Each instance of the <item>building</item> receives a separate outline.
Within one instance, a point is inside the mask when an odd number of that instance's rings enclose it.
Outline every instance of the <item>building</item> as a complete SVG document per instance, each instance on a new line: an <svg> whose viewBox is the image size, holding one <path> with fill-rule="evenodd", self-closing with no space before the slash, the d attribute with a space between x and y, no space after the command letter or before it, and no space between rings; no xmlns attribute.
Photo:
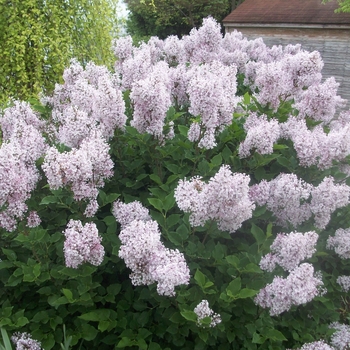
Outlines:
<svg viewBox="0 0 350 350"><path fill-rule="evenodd" d="M334 13L338 5L337 1L332 1L324 4L319 0L246 0L240 5L223 20L223 24L227 33L236 29L250 39L261 37L268 46L294 44L300 43L303 49L310 51L318 50L324 61L323 78L333 76L340 85L338 93L350 102L350 13Z"/></svg>

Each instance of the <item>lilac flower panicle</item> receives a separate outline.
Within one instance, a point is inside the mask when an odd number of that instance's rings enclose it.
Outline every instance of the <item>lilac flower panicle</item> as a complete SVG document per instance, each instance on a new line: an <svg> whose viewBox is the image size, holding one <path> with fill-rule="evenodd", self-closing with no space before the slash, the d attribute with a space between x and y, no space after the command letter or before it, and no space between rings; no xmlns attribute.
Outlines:
<svg viewBox="0 0 350 350"><path fill-rule="evenodd" d="M131 100L133 103L134 111L131 123L141 134L146 132L155 136L156 138L161 139L163 134L163 129L165 122L166 113L171 105L171 88L169 76L169 69L165 62L158 62L147 75L145 78L134 82L130 95Z"/></svg>
<svg viewBox="0 0 350 350"><path fill-rule="evenodd" d="M67 267L77 268L85 262L89 262L93 265L98 266L102 263L105 253L104 248L101 244L102 239L99 235L96 225L93 223L86 223L84 226L79 220L70 220L65 231L63 232L65 236L64 248L65 262Z"/></svg>
<svg viewBox="0 0 350 350"><path fill-rule="evenodd" d="M116 75L112 75L106 67L97 66L90 61L86 66L85 71L78 62L73 61L70 67L65 70L64 76L65 82L61 85L56 84L56 86L52 97L47 97L46 100L53 108L52 112L54 124L57 128L57 132L52 132L57 139L57 142L64 143L71 147L79 147L83 139L88 138L92 132L98 130L105 139L112 137L116 128L123 130L126 122L125 105Z"/></svg>
<svg viewBox="0 0 350 350"><path fill-rule="evenodd" d="M276 217L279 224L286 226L290 223L295 227L299 225L310 218L312 214L309 203L305 201L309 199L313 186L300 179L294 174L286 174L282 173L269 182L263 180L258 184L252 186L249 191L250 198L255 201L259 205L266 205L268 209L272 211Z"/></svg>
<svg viewBox="0 0 350 350"><path fill-rule="evenodd" d="M202 322L203 318L210 317L211 319L211 323L210 321L209 327L214 327L218 324L221 323L221 316L213 311L209 306L209 304L207 300L203 300L195 307L194 312L196 313L197 317L197 325L200 327L205 327Z"/></svg>
<svg viewBox="0 0 350 350"><path fill-rule="evenodd" d="M123 228L130 224L135 220L147 221L151 220L148 209L143 206L140 201L134 201L128 204L122 203L119 199L113 203L112 212L116 219L121 225Z"/></svg>
<svg viewBox="0 0 350 350"><path fill-rule="evenodd" d="M311 301L315 297L322 294L322 289L323 283L320 274L316 273L314 275L314 269L312 265L307 263L303 263L290 272L290 273L285 279L279 276L275 276L272 282L262 289L258 293L254 300L256 304L264 308L270 308L269 312L271 316L278 315L290 309L293 305L297 306Z"/></svg>
<svg viewBox="0 0 350 350"><path fill-rule="evenodd" d="M275 118L268 121L266 115L259 116L255 113L251 113L246 120L244 127L247 133L245 140L240 144L239 149L239 154L240 158L244 158L250 156L252 150L254 149L260 154L273 154L273 146L276 141L280 138L280 127L278 122Z"/></svg>
<svg viewBox="0 0 350 350"><path fill-rule="evenodd" d="M199 144L201 148L213 148L216 144L214 139L215 132L232 123L232 115L240 99L235 96L237 88L236 78L237 70L236 66L225 66L219 61L213 61L213 62L193 67L188 73L189 77L186 91L190 102L189 111L193 116L200 116L200 125L207 133L203 136L208 140L202 141L203 145Z"/></svg>
<svg viewBox="0 0 350 350"><path fill-rule="evenodd" d="M350 257L350 228L346 229L344 229L340 228L336 230L334 237L330 236L327 241L327 248L330 249L334 249L335 252L343 259L349 259Z"/></svg>
<svg viewBox="0 0 350 350"><path fill-rule="evenodd" d="M271 253L264 256L260 262L260 268L271 272L274 268L276 264L280 265L284 270L289 271L293 270L295 268L304 260L311 257L316 251L316 245L318 238L318 234L313 231L303 233L297 232L292 232L288 234L283 233L279 233L270 247Z"/></svg>
<svg viewBox="0 0 350 350"><path fill-rule="evenodd" d="M334 184L334 179L330 176L325 178L318 186L313 188L312 193L311 191L312 197L310 207L314 215L315 221L315 226L321 229L325 228L329 222L331 218L331 214L337 209L345 206L349 204L350 187L344 184Z"/></svg>
<svg viewBox="0 0 350 350"><path fill-rule="evenodd" d="M98 208L96 200L98 193L98 189L104 186L105 180L112 176L113 163L109 154L109 146L101 137L99 132L87 139L85 138L78 149L73 148L70 152L59 153L55 147L49 148L44 160L42 167L47 178L50 188L57 189L66 186L72 190L75 200L88 200L89 202L85 215L89 217L94 215Z"/></svg>
<svg viewBox="0 0 350 350"><path fill-rule="evenodd" d="M330 324L330 328L335 329L336 331L331 337L331 345L337 350L346 350L349 348L350 344L350 327L349 325L341 324L337 322L333 322L335 323Z"/></svg>
<svg viewBox="0 0 350 350"><path fill-rule="evenodd" d="M32 339L32 337L29 333L23 332L24 333L17 332L16 331L11 338L11 340L16 347L16 350L41 350L41 344L39 341Z"/></svg>
<svg viewBox="0 0 350 350"><path fill-rule="evenodd" d="M160 240L161 233L156 222L148 219L148 215L144 211L137 203L132 206L118 204L116 209L118 220L122 219L125 224L122 229L119 235L122 244L118 254L125 262L126 266L132 271L130 278L133 285L148 285L157 282L157 291L159 295L174 296L176 286L189 283L190 276L188 267L183 254L176 250L172 250L165 247ZM136 212L132 213L129 217L122 215L127 209L132 207L136 207ZM128 221L133 217L146 217L147 221L139 220Z"/></svg>
<svg viewBox="0 0 350 350"><path fill-rule="evenodd" d="M26 202L30 198L31 194L40 178L39 173L34 162L30 161L27 156L27 151L15 140L3 143L0 148L0 205L3 209L0 212L0 227L4 228L8 231L13 231L16 227L17 223L17 219L22 219L28 208Z"/></svg>
<svg viewBox="0 0 350 350"><path fill-rule="evenodd" d="M337 108L345 107L346 101L339 96L336 95L339 84L335 81L334 77L326 79L322 84L317 84L310 86L307 90L303 91L300 97L294 105L294 106L299 112L298 117L309 117L317 121L321 121L327 124L332 120L336 112Z"/></svg>
<svg viewBox="0 0 350 350"><path fill-rule="evenodd" d="M350 276L348 276L342 275L344 276L340 276L337 278L337 282L340 286L342 290L342 291L347 292L350 290Z"/></svg>
<svg viewBox="0 0 350 350"><path fill-rule="evenodd" d="M250 179L248 175L237 173L232 173L227 165L221 167L216 175L210 179L208 183L204 183L200 178L196 177L189 180L181 180L175 190L175 197L177 204L181 210L190 213L190 223L194 226L203 226L207 220L214 220L218 222L218 226L220 230L232 232L236 231L241 226L243 222L251 217L255 206L249 198L249 183Z"/></svg>
<svg viewBox="0 0 350 350"><path fill-rule="evenodd" d="M27 219L27 226L31 228L33 228L39 226L41 222L41 220L37 212L35 211L30 211L28 216Z"/></svg>

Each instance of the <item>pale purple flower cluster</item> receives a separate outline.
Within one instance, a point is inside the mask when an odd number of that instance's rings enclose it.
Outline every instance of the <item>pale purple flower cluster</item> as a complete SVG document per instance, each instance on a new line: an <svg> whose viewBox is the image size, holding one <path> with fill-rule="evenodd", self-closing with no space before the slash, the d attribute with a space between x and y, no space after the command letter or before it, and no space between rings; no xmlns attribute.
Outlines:
<svg viewBox="0 0 350 350"><path fill-rule="evenodd" d="M21 332L17 332L12 335L11 340L14 344L16 346L16 350L41 350L41 344L39 341L32 339L32 335L26 332L20 333Z"/></svg>
<svg viewBox="0 0 350 350"><path fill-rule="evenodd" d="M311 196L312 185L308 184L294 174L286 174L282 173L269 182L264 180L250 188L250 198L259 205L266 205L268 209L272 211L276 217L279 224L286 226L289 222L295 227L311 217L312 215L309 204L304 202Z"/></svg>
<svg viewBox="0 0 350 350"><path fill-rule="evenodd" d="M207 317L211 317L211 323L210 321L209 327L214 327L218 324L221 323L221 316L213 311L209 306L209 302L207 300L203 300L195 307L194 312L196 313L197 317L197 325L200 327L204 327L202 320Z"/></svg>
<svg viewBox="0 0 350 350"><path fill-rule="evenodd" d="M266 115L259 116L255 113L251 113L245 121L244 128L247 133L245 140L240 144L239 149L239 154L240 158L244 158L250 156L252 149L261 154L273 154L273 146L276 141L280 138L280 126L277 120L275 119L268 120Z"/></svg>
<svg viewBox="0 0 350 350"><path fill-rule="evenodd" d="M139 202L133 202L128 204L124 204L118 201L114 205L112 211L117 220L121 223L122 227L119 237L122 244L118 253L119 257L124 260L127 267L132 270L130 277L132 284L136 286L157 283L157 291L159 295L174 296L176 286L189 283L190 276L188 267L183 254L177 250L168 249L163 244L160 239L161 234L157 223L151 219L146 209L142 207Z"/></svg>
<svg viewBox="0 0 350 350"><path fill-rule="evenodd" d="M297 267L303 260L310 258L316 251L315 247L318 239L318 234L313 231L303 233L297 232L292 232L288 234L283 233L279 233L270 247L271 252L263 257L260 262L260 269L272 272L277 264L287 271L290 271Z"/></svg>
<svg viewBox="0 0 350 350"><path fill-rule="evenodd" d="M329 123L335 115L337 108L345 107L346 101L339 96L337 96L337 90L340 84L335 82L334 76L325 80L324 83L310 86L307 90L303 91L297 100L294 106L299 112L298 117L308 117L313 119L317 121L322 121L325 123Z"/></svg>
<svg viewBox="0 0 350 350"><path fill-rule="evenodd" d="M236 97L236 78L237 70L235 66L226 66L219 61L213 61L209 63L194 67L189 73L190 75L186 91L189 97L190 106L188 111L195 116L200 116L200 124L204 134L202 139L200 139L199 147L208 149L212 148L216 145L214 137L211 137L215 132L232 123L232 114L240 99ZM197 140L192 137L193 142Z"/></svg>
<svg viewBox="0 0 350 350"><path fill-rule="evenodd" d="M339 284L341 288L344 292L348 292L350 289L350 276L348 276L342 275L344 276L339 276L337 279L337 283Z"/></svg>
<svg viewBox="0 0 350 350"><path fill-rule="evenodd" d="M112 209L112 213L116 219L121 225L123 228L130 224L134 221L137 220L143 221L147 221L151 220L148 209L143 206L140 201L134 201L130 203L126 204L118 200L113 203Z"/></svg>
<svg viewBox="0 0 350 350"><path fill-rule="evenodd" d="M88 63L85 70L82 67L76 60L73 60L70 67L66 69L63 75L65 81L63 85L56 84L55 90L52 97L45 97L45 102L53 106L53 121L57 128L54 138L60 143L64 143L71 147L78 147L81 143L83 139L89 137L92 130L98 129L102 136L107 139L113 136L116 128L123 129L126 122L125 105L117 76L114 76L104 67L97 66L92 63Z"/></svg>
<svg viewBox="0 0 350 350"><path fill-rule="evenodd" d="M258 88L258 92L256 96L259 102L264 105L269 104L272 108L277 109L281 101L289 100L298 95L306 88L310 86L321 82L321 71L323 67L323 63L319 53L316 51L310 53L305 51L301 51L291 54L285 53L281 58L274 61L265 63L261 61L248 65L249 70L247 75L253 83L252 88Z"/></svg>
<svg viewBox="0 0 350 350"><path fill-rule="evenodd" d="M30 211L28 216L27 219L27 226L31 228L33 228L39 226L41 222L41 220L37 212L35 211Z"/></svg>
<svg viewBox="0 0 350 350"><path fill-rule="evenodd" d="M329 222L331 218L331 214L337 209L349 205L350 187L344 184L334 184L334 179L330 176L325 178L324 178L322 182L317 186L312 189L312 197L311 201L310 208L314 215L315 222L315 226L323 230Z"/></svg>
<svg viewBox="0 0 350 350"><path fill-rule="evenodd" d="M269 182L263 180L258 184L253 185L249 191L250 198L259 205L266 205L268 209L272 211L276 217L278 224L285 226L289 223L295 227L307 220L314 214L315 225L317 228L324 229L331 219L331 214L337 209L345 206L349 204L350 187L344 184L334 184L334 179L331 177L326 177L319 185L315 187L298 178L295 174L286 174L282 173Z"/></svg>
<svg viewBox="0 0 350 350"><path fill-rule="evenodd" d="M256 304L264 308L270 308L269 312L271 316L278 315L285 311L288 311L293 305L297 306L311 301L315 297L322 294L321 288L323 284L321 277L319 273L314 273L314 269L312 265L307 263L303 263L291 271L289 275L285 278L279 276L275 276L272 282L262 289L258 293L254 300Z"/></svg>
<svg viewBox="0 0 350 350"><path fill-rule="evenodd" d="M214 220L218 222L218 228L223 231L234 232L240 227L244 221L252 217L252 212L255 206L249 198L249 185L250 179L248 175L237 173L232 173L227 165L223 165L215 176L210 179L208 183L203 182L199 177L195 177L189 180L181 180L175 190L175 197L178 207L185 212L190 212L190 225L197 226L203 226L207 220Z"/></svg>
<svg viewBox="0 0 350 350"><path fill-rule="evenodd" d="M155 136L156 138L161 139L163 134L163 129L165 122L166 113L171 105L171 89L169 75L169 68L165 62L160 62L153 66L152 71L148 73L147 77L134 82L130 96L134 109L133 118L130 125L134 126L140 133L146 132Z"/></svg>
<svg viewBox="0 0 350 350"><path fill-rule="evenodd" d="M63 232L65 236L64 249L65 263L67 267L77 268L85 262L89 262L93 265L98 266L102 263L105 253L104 248L101 244L102 239L99 235L96 225L93 223L87 223L83 226L80 220L70 220L65 231Z"/></svg>
<svg viewBox="0 0 350 350"><path fill-rule="evenodd" d="M335 322L330 325L330 328L335 329L336 331L331 337L331 343L333 347L337 350L345 350L349 349L350 343L350 327L349 325L341 324L337 322Z"/></svg>
<svg viewBox="0 0 350 350"><path fill-rule="evenodd" d="M113 163L109 154L109 146L101 137L97 132L88 139L84 139L78 149L73 148L70 152L59 153L55 147L51 147L46 154L44 162L42 166L51 189L57 189L66 186L70 188L74 194L74 200L89 200L90 204L85 213L86 216L93 216L97 210L97 204L96 200L98 193L98 188L104 187L104 180L112 176Z"/></svg>
<svg viewBox="0 0 350 350"><path fill-rule="evenodd" d="M0 213L0 226L9 231L13 231L16 227L17 223L17 219L23 219L24 215L28 208L26 203L40 178L40 176L35 164L36 160L40 158L44 153L47 147L44 139L41 134L44 124L32 110L27 102L15 102L14 106L5 110L4 114L0 120L3 136L3 142L0 149L0 205L3 209Z"/></svg>
<svg viewBox="0 0 350 350"><path fill-rule="evenodd" d="M327 241L327 248L330 249L334 249L335 252L343 259L349 259L350 257L350 228L346 229L344 229L340 228L336 230L334 237L330 236Z"/></svg>

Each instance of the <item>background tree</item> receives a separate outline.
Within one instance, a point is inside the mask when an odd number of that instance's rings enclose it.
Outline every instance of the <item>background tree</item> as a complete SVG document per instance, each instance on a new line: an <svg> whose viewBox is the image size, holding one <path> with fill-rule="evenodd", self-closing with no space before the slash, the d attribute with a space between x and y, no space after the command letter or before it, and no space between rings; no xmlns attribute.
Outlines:
<svg viewBox="0 0 350 350"><path fill-rule="evenodd" d="M177 0L157 0L147 1L133 0L126 0L130 13L127 23L128 32L137 39L144 39L150 36L157 36L163 39L170 35L174 35L181 36L189 33L192 28L200 26L203 18L210 15L220 22L233 9L243 1L241 0Z"/></svg>
<svg viewBox="0 0 350 350"><path fill-rule="evenodd" d="M27 99L32 96L36 96L40 91L48 92L52 90L55 83L62 74L64 68L74 56L82 63L92 60L98 64L112 65L112 54L110 50L111 39L116 36L117 30L114 9L117 1L99 0L75 0L71 1L65 0L50 1L40 0L0 0L0 48L1 56L0 75L0 101L4 102L10 98Z"/></svg>

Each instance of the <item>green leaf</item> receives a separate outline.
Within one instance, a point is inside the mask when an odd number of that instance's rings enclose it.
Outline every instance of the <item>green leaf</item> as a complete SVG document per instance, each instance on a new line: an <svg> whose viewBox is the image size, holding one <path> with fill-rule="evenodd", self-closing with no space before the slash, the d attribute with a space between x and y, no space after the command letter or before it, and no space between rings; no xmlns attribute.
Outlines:
<svg viewBox="0 0 350 350"><path fill-rule="evenodd" d="M2 248L2 251L10 261L14 261L18 258L17 257L16 253L12 250L4 248Z"/></svg>
<svg viewBox="0 0 350 350"><path fill-rule="evenodd" d="M283 334L279 331L275 329L269 329L264 335L268 338L273 340L276 341L287 341L287 340Z"/></svg>
<svg viewBox="0 0 350 350"><path fill-rule="evenodd" d="M73 293L68 289L63 288L62 291L62 292L66 297L69 302L72 303L74 302L73 295Z"/></svg>
<svg viewBox="0 0 350 350"><path fill-rule="evenodd" d="M251 232L256 240L256 241L258 244L259 245L263 244L266 238L265 234L262 229L257 226L253 223L252 222Z"/></svg>
<svg viewBox="0 0 350 350"><path fill-rule="evenodd" d="M206 277L201 271L197 269L195 274L194 278L198 285L202 287L204 286L206 281Z"/></svg>
<svg viewBox="0 0 350 350"><path fill-rule="evenodd" d="M178 127L180 134L186 137L187 137L188 131L189 128L185 126L181 125L178 125Z"/></svg>
<svg viewBox="0 0 350 350"><path fill-rule="evenodd" d="M240 261L240 260L237 256L233 255L230 255L225 257L226 261L231 265L237 268L238 268Z"/></svg>
<svg viewBox="0 0 350 350"><path fill-rule="evenodd" d="M171 193L170 194L166 196L164 201L163 202L163 207L165 211L169 211L175 204L175 200L174 195L175 194Z"/></svg>
<svg viewBox="0 0 350 350"><path fill-rule="evenodd" d="M247 92L246 92L243 97L243 104L247 106L248 105L251 103L250 94Z"/></svg>
<svg viewBox="0 0 350 350"><path fill-rule="evenodd" d="M244 289L241 289L237 297L237 298L242 299L246 298L250 298L256 295L257 293L257 291L250 289L246 288L242 288Z"/></svg>
<svg viewBox="0 0 350 350"><path fill-rule="evenodd" d="M210 163L210 164L212 168L215 167L220 166L222 162L222 156L219 152L219 154L213 157Z"/></svg>
<svg viewBox="0 0 350 350"><path fill-rule="evenodd" d="M119 348L124 348L130 346L134 345L133 344L132 340L127 337L122 337L122 338L118 343L116 347Z"/></svg>
<svg viewBox="0 0 350 350"><path fill-rule="evenodd" d="M10 340L8 335L5 329L1 327L1 333L3 342L6 350L11 350L12 348Z"/></svg>
<svg viewBox="0 0 350 350"><path fill-rule="evenodd" d="M267 226L266 233L266 238L268 238L272 236L272 231L273 223L270 222Z"/></svg>
<svg viewBox="0 0 350 350"><path fill-rule="evenodd" d="M266 338L267 337L264 337L255 332L254 333L252 339L252 343L257 344L263 344L265 342Z"/></svg>
<svg viewBox="0 0 350 350"><path fill-rule="evenodd" d="M159 176L155 174L152 174L149 176L151 180L158 184L160 186L163 184Z"/></svg>
<svg viewBox="0 0 350 350"><path fill-rule="evenodd" d="M160 199L156 198L148 198L149 203L156 209L161 212L163 211L163 203Z"/></svg>
<svg viewBox="0 0 350 350"><path fill-rule="evenodd" d="M111 311L108 309L98 309L87 313L81 314L83 315L78 316L78 318L88 321L99 321L108 320L110 316Z"/></svg>
<svg viewBox="0 0 350 350"><path fill-rule="evenodd" d="M241 279L239 276L232 281L230 283L226 289L226 292L228 296L232 297L236 297L240 291L241 289Z"/></svg>
<svg viewBox="0 0 350 350"><path fill-rule="evenodd" d="M179 214L171 214L166 220L167 227L170 228L179 223L181 219L181 215ZM186 231L188 231L186 226L182 224L181 226L185 226Z"/></svg>
<svg viewBox="0 0 350 350"><path fill-rule="evenodd" d="M51 196L47 196L43 198L39 204L40 205L45 205L53 203L59 203L60 201L58 197L50 195Z"/></svg>
<svg viewBox="0 0 350 350"><path fill-rule="evenodd" d="M181 314L186 320L194 322L197 322L197 314L193 311L187 310L185 310L180 312Z"/></svg>

